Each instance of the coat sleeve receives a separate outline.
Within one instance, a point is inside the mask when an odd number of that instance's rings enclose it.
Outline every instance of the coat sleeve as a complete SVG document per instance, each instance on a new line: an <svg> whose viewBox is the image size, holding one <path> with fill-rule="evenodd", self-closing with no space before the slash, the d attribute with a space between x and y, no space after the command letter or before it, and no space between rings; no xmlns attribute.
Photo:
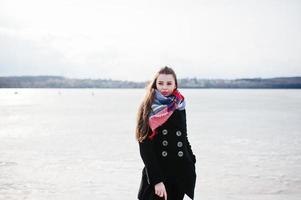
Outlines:
<svg viewBox="0 0 301 200"><path fill-rule="evenodd" d="M186 134L184 135L186 135L185 139L187 144L189 154L190 154L194 163L196 163L196 157L193 152L189 141L188 138L187 134L187 130L186 115L186 109L184 109L184 119L185 123L184 128Z"/></svg>
<svg viewBox="0 0 301 200"><path fill-rule="evenodd" d="M139 142L140 155L144 163L147 177L148 181L151 185L155 185L156 184L164 181L163 175L160 168L158 164L157 158L155 154L152 141L147 138L142 142Z"/></svg>

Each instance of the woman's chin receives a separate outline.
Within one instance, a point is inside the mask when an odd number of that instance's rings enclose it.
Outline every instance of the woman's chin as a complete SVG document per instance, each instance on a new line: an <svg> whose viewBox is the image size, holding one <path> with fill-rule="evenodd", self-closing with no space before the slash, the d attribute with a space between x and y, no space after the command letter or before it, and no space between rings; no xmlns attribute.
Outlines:
<svg viewBox="0 0 301 200"><path fill-rule="evenodd" d="M163 93L163 96L168 97L172 95L170 94L166 94L164 95Z"/></svg>

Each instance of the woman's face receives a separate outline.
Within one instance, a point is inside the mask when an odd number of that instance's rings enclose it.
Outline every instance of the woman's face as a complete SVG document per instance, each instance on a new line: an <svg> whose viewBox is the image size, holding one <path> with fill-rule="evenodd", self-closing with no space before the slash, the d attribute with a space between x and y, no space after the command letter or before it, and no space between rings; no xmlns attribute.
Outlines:
<svg viewBox="0 0 301 200"><path fill-rule="evenodd" d="M174 78L172 74L159 74L159 75L156 81L156 86L158 90L163 94L161 95L167 96L171 95L174 90L176 87Z"/></svg>

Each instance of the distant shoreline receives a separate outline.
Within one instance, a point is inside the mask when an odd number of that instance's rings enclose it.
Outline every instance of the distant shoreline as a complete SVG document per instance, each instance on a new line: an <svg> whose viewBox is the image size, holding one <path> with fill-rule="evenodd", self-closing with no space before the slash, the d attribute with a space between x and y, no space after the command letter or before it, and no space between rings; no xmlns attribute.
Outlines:
<svg viewBox="0 0 301 200"><path fill-rule="evenodd" d="M127 81L107 79L80 79L68 78L61 76L7 76L5 77L0 77L0 88L32 88L75 89L131 89L129 88L136 89L145 88L148 82L148 81L141 82ZM276 77L272 78L252 78L230 79L209 79L187 78L178 79L179 88L196 89L301 89L301 77Z"/></svg>

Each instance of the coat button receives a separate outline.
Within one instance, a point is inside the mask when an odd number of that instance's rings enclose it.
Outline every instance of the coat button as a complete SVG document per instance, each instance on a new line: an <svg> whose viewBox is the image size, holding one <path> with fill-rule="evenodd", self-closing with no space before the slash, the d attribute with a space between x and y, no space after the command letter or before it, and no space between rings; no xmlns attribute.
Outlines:
<svg viewBox="0 0 301 200"><path fill-rule="evenodd" d="M183 156L183 152L181 151L179 151L178 154L179 157L182 157Z"/></svg>
<svg viewBox="0 0 301 200"><path fill-rule="evenodd" d="M163 146L167 146L168 145L168 141L167 140L163 140L162 144Z"/></svg>
<svg viewBox="0 0 301 200"><path fill-rule="evenodd" d="M182 142L178 142L177 145L178 147L182 147L183 145L183 143Z"/></svg>
<svg viewBox="0 0 301 200"><path fill-rule="evenodd" d="M179 136L181 136L182 135L181 131L176 131L176 135Z"/></svg>
<svg viewBox="0 0 301 200"><path fill-rule="evenodd" d="M162 156L165 157L167 156L167 151L162 151Z"/></svg>
<svg viewBox="0 0 301 200"><path fill-rule="evenodd" d="M167 135L168 131L165 129L163 130L162 131L163 135Z"/></svg>

